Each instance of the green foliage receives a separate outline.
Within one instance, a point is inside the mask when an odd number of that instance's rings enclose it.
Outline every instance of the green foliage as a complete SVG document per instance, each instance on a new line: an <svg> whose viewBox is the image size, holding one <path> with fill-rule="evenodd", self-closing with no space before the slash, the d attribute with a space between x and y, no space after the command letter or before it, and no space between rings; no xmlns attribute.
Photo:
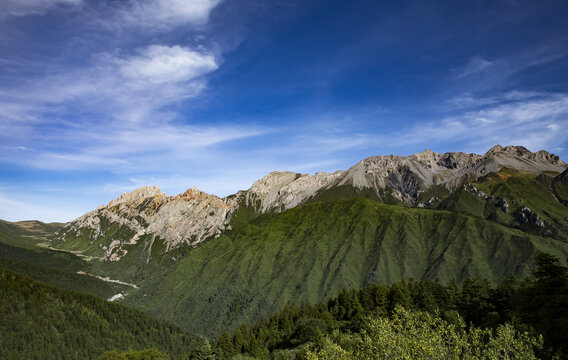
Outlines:
<svg viewBox="0 0 568 360"><path fill-rule="evenodd" d="M122 285L105 282L95 278L83 275L77 274L78 271L87 269L90 265L79 257L69 253L47 249L36 246L37 241L30 235L59 229L58 225L46 224L39 222L25 222L28 227L33 226L34 232L20 228L19 223L7 223L0 220L0 268L26 276L38 281L63 288L91 294L106 299L129 288Z"/></svg>
<svg viewBox="0 0 568 360"><path fill-rule="evenodd" d="M369 188L360 189L350 185L342 185L338 186L335 186L331 188L323 190L317 193L314 197L309 200L309 203L322 202L327 202L332 201L353 199L362 198L366 198L374 200L380 200L374 190Z"/></svg>
<svg viewBox="0 0 568 360"><path fill-rule="evenodd" d="M92 359L106 350L131 348L140 349L155 347L170 354L175 358L180 358L183 353L190 351L193 337L173 325L154 319L139 311L105 301L92 296L51 287L10 272L0 270L0 332L1 336L0 359Z"/></svg>
<svg viewBox="0 0 568 360"><path fill-rule="evenodd" d="M392 318L366 318L359 333L343 333L335 330L332 335L325 338L322 345L316 349L307 353L307 360L330 359L437 359L441 360L454 359L521 359L526 360L537 359L533 350L542 348L542 338L532 337L525 333L519 333L510 325L502 325L498 327L495 333L490 329L482 329L474 327L467 328L462 320L456 325L450 324L438 316L426 312L414 311L408 311L398 305L394 310Z"/></svg>
<svg viewBox="0 0 568 360"><path fill-rule="evenodd" d="M166 354L162 353L155 349L147 349L139 351L130 350L118 353L116 350L112 350L104 353L104 354L97 358L97 360L169 360L169 358Z"/></svg>
<svg viewBox="0 0 568 360"><path fill-rule="evenodd" d="M206 339L201 339L195 346L191 352L189 356L189 360L215 360L215 355L213 352L210 342Z"/></svg>
<svg viewBox="0 0 568 360"><path fill-rule="evenodd" d="M568 206L568 170L566 170L552 181L551 187L557 199L561 202L566 206Z"/></svg>
<svg viewBox="0 0 568 360"><path fill-rule="evenodd" d="M39 221L24 221L12 223L6 221L0 220L0 242L9 245L28 248L35 248L38 243L46 241L53 233L63 228L64 224L58 223L43 223Z"/></svg>
<svg viewBox="0 0 568 360"><path fill-rule="evenodd" d="M568 336L565 330L568 322L567 267L558 264L558 258L545 254L537 254L534 276L525 279L509 278L493 288L488 281L478 276L466 279L461 289L454 280L445 285L432 281L401 280L390 285L370 284L358 290L342 289L336 297L315 305L307 302L285 306L279 311L249 327L242 324L232 337L224 332L213 348L219 359L230 359L239 354L265 358L292 358L307 355L334 358L381 358L384 352L392 352L396 358L462 358L507 358L511 359L567 357ZM255 348L244 345L254 340ZM404 332L399 331L401 324L405 324ZM544 335L544 347L541 339L539 333Z"/></svg>
<svg viewBox="0 0 568 360"><path fill-rule="evenodd" d="M534 280L521 287L512 299L513 312L518 315L520 320L533 326L536 330L544 335L546 342L554 347L563 358L568 358L568 315L568 268L559 264L559 259L547 254L539 254L536 259L536 267L534 273Z"/></svg>

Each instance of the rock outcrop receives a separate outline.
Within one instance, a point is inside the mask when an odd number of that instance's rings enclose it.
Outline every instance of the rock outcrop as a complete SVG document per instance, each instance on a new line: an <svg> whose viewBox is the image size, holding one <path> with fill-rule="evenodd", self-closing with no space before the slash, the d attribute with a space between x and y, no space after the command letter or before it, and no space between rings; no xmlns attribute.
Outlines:
<svg viewBox="0 0 568 360"><path fill-rule="evenodd" d="M333 173L318 172L314 175L275 171L255 182L249 190L239 192L237 197L243 199L246 204L254 207L261 213L269 211L275 211L277 212L292 208L303 203L308 199L315 195L318 191L325 187L335 184L344 171L337 171Z"/></svg>
<svg viewBox="0 0 568 360"><path fill-rule="evenodd" d="M408 156L374 156L363 160L346 171L338 180L338 185L349 185L359 188L372 188L378 195L385 189L389 190L393 196L410 205L418 206L418 195L436 185L441 185L452 191L466 183L474 181L493 172L497 172L506 167L512 168L523 171L538 173L545 171L561 172L565 170L567 165L557 156L544 151L533 153L521 146L510 146L504 147L497 145L489 150L485 155L469 154L458 152L441 154L426 150L421 153Z"/></svg>
<svg viewBox="0 0 568 360"><path fill-rule="evenodd" d="M158 198L162 197L166 197L166 194L161 191L156 185L152 186L145 186L137 189L129 193L123 193L115 199L109 202L106 207L110 208L111 207L116 206L122 203L136 202L148 198L152 198L156 197Z"/></svg>
<svg viewBox="0 0 568 360"><path fill-rule="evenodd" d="M158 237L165 241L167 251L184 243L195 246L207 238L220 234L228 227L231 212L237 205L235 200L219 198L200 191L196 188L189 189L182 194L175 196L168 196L155 186L137 189L130 193L123 194L108 204L84 215L74 221L61 231L58 240L63 241L72 238L78 238L86 235L91 244L99 243L103 253L102 260L117 261L127 254L126 245L135 245L142 236L149 235L153 238ZM106 232L115 224L122 229L121 236L116 238Z"/></svg>

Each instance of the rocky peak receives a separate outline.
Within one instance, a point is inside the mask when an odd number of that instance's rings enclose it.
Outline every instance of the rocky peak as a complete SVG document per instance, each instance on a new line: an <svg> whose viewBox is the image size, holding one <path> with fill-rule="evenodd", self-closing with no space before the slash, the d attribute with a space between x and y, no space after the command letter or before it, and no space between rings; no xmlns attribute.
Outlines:
<svg viewBox="0 0 568 360"><path fill-rule="evenodd" d="M312 196L319 190L335 182L345 171L337 171L333 173L319 172L313 175L290 172L286 171L284 172L274 171L254 183L248 191L240 193L240 197L244 197L246 203L253 206L258 207L257 211L264 212L271 210L279 211L291 208L300 204Z"/></svg>
<svg viewBox="0 0 568 360"><path fill-rule="evenodd" d="M440 154L427 149L420 153L408 156L374 156L363 160L348 170L344 177L340 182L341 185L348 184L360 188L375 188L378 194L380 189L390 188L400 193L402 198L414 199L422 188L427 188L433 185L444 184L451 178L455 178L460 171L473 165L479 161L481 156L475 154L455 153Z"/></svg>
<svg viewBox="0 0 568 360"><path fill-rule="evenodd" d="M100 252L100 258L107 261L118 261L128 253L127 246L134 245L142 239L149 241L146 245L150 250L157 236L166 243L166 251L184 243L194 246L207 238L220 235L228 225L230 214L236 207L236 201L228 199L221 199L214 195L210 195L194 187L176 196L167 196L156 186L146 186L121 195L105 207L101 207L82 216L71 223L62 231L60 241L87 236L90 240L89 246L100 246L95 250ZM116 239L112 224L118 224L121 229L122 235Z"/></svg>
<svg viewBox="0 0 568 360"><path fill-rule="evenodd" d="M543 150L538 151L534 153L522 146L509 146L503 147L500 145L496 145L489 150L484 156L484 158L493 157L514 157L527 159L538 162L546 162L557 165L567 165L556 155L552 154L547 151Z"/></svg>
<svg viewBox="0 0 568 360"><path fill-rule="evenodd" d="M203 200L209 197L215 195L210 195L206 193L201 191L195 186L192 188L187 189L184 193L178 195L177 197L184 200L188 201L193 200Z"/></svg>
<svg viewBox="0 0 568 360"><path fill-rule="evenodd" d="M533 153L531 151L522 146L508 146L504 147L500 145L496 145L489 150L487 152L484 156L486 157L491 155L496 156L507 156L528 157Z"/></svg>
<svg viewBox="0 0 568 360"><path fill-rule="evenodd" d="M249 191L250 192L258 194L268 194L276 192L281 188L297 179L301 175L293 172L286 171L282 172L278 171L273 171L261 179L254 182Z"/></svg>
<svg viewBox="0 0 568 360"><path fill-rule="evenodd" d="M434 152L429 149L427 149L422 152L415 154L409 156L409 158L412 158L419 162L428 163L435 162L438 160L436 159L440 157L440 154Z"/></svg>
<svg viewBox="0 0 568 360"><path fill-rule="evenodd" d="M523 171L538 173L544 171L563 172L567 165L558 156L543 150L534 153L522 146L509 146L503 147L497 144L487 152L483 157L481 162L471 169L467 170L471 179L487 175L488 173L498 171L504 167L512 168Z"/></svg>
<svg viewBox="0 0 568 360"><path fill-rule="evenodd" d="M113 200L108 203L107 207L112 207L122 203L129 202L135 202L144 199L158 196L163 197L168 196L160 190L156 185L153 186L145 186L137 189L129 193L123 193Z"/></svg>
<svg viewBox="0 0 568 360"><path fill-rule="evenodd" d="M544 150L541 150L537 152L532 154L532 159L536 161L545 161L556 164L562 165L566 165L566 163L561 160L559 156L550 153Z"/></svg>
<svg viewBox="0 0 568 360"><path fill-rule="evenodd" d="M349 169L339 180L339 185L351 185L357 188L373 188L378 196L385 189L397 198L410 205L416 205L419 193L425 191L434 185L443 185L451 191L465 183L473 181L492 172L496 172L505 167L537 173L544 171L563 172L567 165L559 157L544 151L533 153L524 147L520 146L506 146L496 145L488 151L485 155L469 154L461 152L436 153L428 149L420 153L408 156L374 156L363 160Z"/></svg>
<svg viewBox="0 0 568 360"><path fill-rule="evenodd" d="M450 152L442 155L437 162L437 165L441 166L448 169L463 169L472 166L481 160L482 157L479 155L471 153L469 154L461 152Z"/></svg>

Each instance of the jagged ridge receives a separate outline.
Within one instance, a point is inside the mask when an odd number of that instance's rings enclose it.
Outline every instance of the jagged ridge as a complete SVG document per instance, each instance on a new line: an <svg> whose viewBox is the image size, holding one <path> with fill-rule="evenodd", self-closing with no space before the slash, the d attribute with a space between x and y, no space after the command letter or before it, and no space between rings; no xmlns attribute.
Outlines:
<svg viewBox="0 0 568 360"><path fill-rule="evenodd" d="M207 194L194 188L176 196L167 196L157 186L145 187L121 195L106 205L86 214L69 224L52 242L56 246L84 250L88 249L103 260L119 261L127 252L126 246L137 244L143 236L149 239L147 246L150 252L154 240L158 238L165 242L165 252L182 244L196 246L209 238L218 236L231 228L230 222L233 214L242 206L252 208L255 214L284 211L305 203L327 191L346 186L361 190L367 189L383 200L388 196L411 206L430 206L430 202L420 202L420 195L437 186L453 192L467 184L504 168L511 168L526 172L539 173L546 171L558 173L565 171L567 166L559 157L544 151L533 153L521 146L503 146L497 145L483 155L452 152L441 154L426 150L421 153L408 156L373 156L359 162L346 171L337 171L333 173L318 172L314 175L275 171L254 183L248 190L223 198Z"/></svg>

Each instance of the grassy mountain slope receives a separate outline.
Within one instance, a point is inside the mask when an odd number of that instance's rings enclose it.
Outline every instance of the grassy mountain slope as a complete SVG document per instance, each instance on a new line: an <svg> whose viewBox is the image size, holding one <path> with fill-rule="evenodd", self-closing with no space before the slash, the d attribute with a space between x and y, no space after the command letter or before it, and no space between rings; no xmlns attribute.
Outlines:
<svg viewBox="0 0 568 360"><path fill-rule="evenodd" d="M477 274L496 282L513 274L521 276L528 274L535 251L540 250L565 258L568 253L568 243L510 228L489 220L454 211L445 211L394 206L366 199L356 199L311 204L295 208L279 214L266 214L238 226L232 231L189 252L165 271L144 281L140 290L126 298L125 303L176 322L185 328L212 335L228 329L233 329L243 322L250 322L267 315L289 302L307 300L316 302L335 295L344 287L359 287L370 282L382 281L389 283L404 278L449 280L454 277L459 281Z"/></svg>
<svg viewBox="0 0 568 360"><path fill-rule="evenodd" d="M551 186L554 194L559 201L564 204L568 206L568 169L554 179Z"/></svg>
<svg viewBox="0 0 568 360"><path fill-rule="evenodd" d="M512 169L505 169L496 173L492 173L467 187L459 190L450 195L439 204L438 208L463 212L498 222L505 225L522 229L529 232L568 241L568 208L558 201L553 192L554 188L562 190L561 184L556 173L544 173L538 174L522 172ZM538 226L536 219L537 217L543 221L542 226Z"/></svg>
<svg viewBox="0 0 568 360"><path fill-rule="evenodd" d="M0 270L0 358L5 359L88 359L95 358L106 350L135 348L139 349L155 347L179 358L190 349L193 337L179 328L164 322L156 320L139 311L105 301L92 296L59 289L39 283L13 273Z"/></svg>
<svg viewBox="0 0 568 360"><path fill-rule="evenodd" d="M59 223L45 223L33 220L31 221L9 222L0 219L0 242L6 244L21 247L34 248L39 243L48 239L55 232L63 228L65 224Z"/></svg>
<svg viewBox="0 0 568 360"><path fill-rule="evenodd" d="M98 296L106 299L118 293L126 291L130 288L123 285L107 282L88 276L77 274L78 271L87 269L89 265L81 258L72 254L38 247L37 244L46 240L51 233L60 229L59 224L54 225L33 221L16 223L0 221L0 268L6 270L30 277L38 281L70 290L78 291ZM30 225L32 226L34 230L30 230ZM24 229L20 226L24 223Z"/></svg>
<svg viewBox="0 0 568 360"><path fill-rule="evenodd" d="M92 230L87 228L82 229L72 236L68 236L64 241L56 237L51 242L53 246L59 249L70 251L80 251L82 255L94 258L102 259L106 249L115 239L131 239L136 233L126 226L122 226L115 222L110 222L106 217L98 216L101 227L102 241L94 242L92 240Z"/></svg>

